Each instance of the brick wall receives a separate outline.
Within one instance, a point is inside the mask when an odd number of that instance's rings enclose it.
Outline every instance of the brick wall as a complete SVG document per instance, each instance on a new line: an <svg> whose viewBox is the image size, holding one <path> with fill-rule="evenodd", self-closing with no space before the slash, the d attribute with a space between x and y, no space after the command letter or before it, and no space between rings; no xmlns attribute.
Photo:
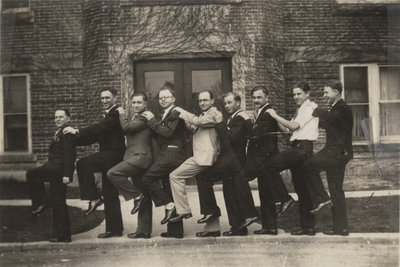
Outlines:
<svg viewBox="0 0 400 267"><path fill-rule="evenodd" d="M70 108L74 120L82 120L84 112L84 97L81 77L82 69L82 13L80 0L63 1L51 0L30 0L31 11L26 14L2 14L2 21L1 44L2 52L1 73L29 73L31 80L31 102L32 140L33 152L37 155L39 160L45 159L47 152L50 137L54 134L54 123L53 118L56 107Z"/></svg>
<svg viewBox="0 0 400 267"><path fill-rule="evenodd" d="M58 106L70 108L75 126L83 126L98 120L100 111L99 94L101 89L114 88L119 91L121 103L125 106L135 88L133 61L159 55L190 54L202 52L228 52L232 54L232 68L233 90L245 96L245 106L248 111L252 109L249 92L254 85L265 85L270 91L270 100L279 112L288 118L294 113L295 108L291 93L294 85L305 80L309 81L313 91L311 97L320 103L323 84L328 81L339 79L339 63L386 62L398 55L400 24L397 8L372 5L339 5L333 0L293 0L203 1L202 6L192 1L190 5L184 5L182 1L169 1L162 5L150 5L145 1L73 0L69 1L49 0L31 0L31 13L24 16L2 15L2 56L1 73L28 72L31 76L32 131L33 151L41 160L45 159L49 137L53 134L53 111ZM193 16L204 16L192 30L187 26ZM96 146L79 150L81 154L96 150ZM157 29L168 26L169 31L159 33ZM143 21L150 17L151 24L146 26ZM172 42L169 33L176 31ZM141 37L151 41L147 45ZM180 35L179 29L187 34Z"/></svg>

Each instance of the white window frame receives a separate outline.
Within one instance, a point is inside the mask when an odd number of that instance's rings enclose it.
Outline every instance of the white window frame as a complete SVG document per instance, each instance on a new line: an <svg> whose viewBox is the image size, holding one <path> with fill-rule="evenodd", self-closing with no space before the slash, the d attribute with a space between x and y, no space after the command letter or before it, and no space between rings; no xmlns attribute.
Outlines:
<svg viewBox="0 0 400 267"><path fill-rule="evenodd" d="M14 155L18 154L19 155L32 154L32 144L31 121L31 103L30 99L31 95L30 94L30 75L26 73L20 73L16 74L0 74L0 94L1 98L0 105L0 155ZM26 77L26 81L27 85L26 84L27 96L27 117L28 139L28 151L5 151L4 138L4 118L3 95L3 77L19 77L21 76Z"/></svg>
<svg viewBox="0 0 400 267"><path fill-rule="evenodd" d="M392 136L380 136L380 119L379 104L382 103L394 102L390 100L386 101L380 101L380 82L379 67L399 67L399 65L382 65L375 63L371 63L367 64L340 64L340 78L343 85L344 83L344 67L367 67L368 81L368 95L369 111L370 133L371 142L375 144L382 143L400 143L400 135ZM366 144L368 141L355 141L354 144ZM345 87L342 93L342 97L344 98L344 92L346 89Z"/></svg>

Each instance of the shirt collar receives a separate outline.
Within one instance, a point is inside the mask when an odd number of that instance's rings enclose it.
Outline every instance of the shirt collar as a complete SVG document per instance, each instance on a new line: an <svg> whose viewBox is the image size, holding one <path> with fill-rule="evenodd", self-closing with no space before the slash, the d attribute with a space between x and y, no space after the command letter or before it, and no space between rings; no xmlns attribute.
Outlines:
<svg viewBox="0 0 400 267"><path fill-rule="evenodd" d="M299 107L300 109L300 107L309 105L311 103L310 99L308 99L302 103Z"/></svg>
<svg viewBox="0 0 400 267"><path fill-rule="evenodd" d="M342 101L342 98L340 98L334 102L331 106L332 107L337 104L341 99Z"/></svg>
<svg viewBox="0 0 400 267"><path fill-rule="evenodd" d="M175 105L171 105L171 106L166 109L165 108L162 118L163 120L165 117L170 111L174 106Z"/></svg>
<svg viewBox="0 0 400 267"><path fill-rule="evenodd" d="M238 113L242 111L243 110L239 109L233 113L232 114L230 117L230 118L234 118Z"/></svg>
<svg viewBox="0 0 400 267"><path fill-rule="evenodd" d="M108 114L111 110L112 109L117 105L115 104L104 112L107 114Z"/></svg>

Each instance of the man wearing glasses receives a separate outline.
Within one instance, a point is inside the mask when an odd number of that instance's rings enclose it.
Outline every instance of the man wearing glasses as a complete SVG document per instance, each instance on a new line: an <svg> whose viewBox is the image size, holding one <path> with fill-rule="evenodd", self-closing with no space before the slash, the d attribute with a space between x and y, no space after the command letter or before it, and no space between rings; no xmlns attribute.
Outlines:
<svg viewBox="0 0 400 267"><path fill-rule="evenodd" d="M144 174L142 177L144 188L150 196L156 207L165 205L165 216L161 223L162 224L168 223L170 218L175 214L175 206L172 200L172 194L170 191L169 179L168 178L169 173L179 166L186 158L185 149L185 124L183 120L179 118L179 113L175 111L175 94L172 84L166 83L160 90L158 95L159 99L159 103L164 112L160 120L155 119L153 113L146 111L141 114L147 119L147 124L154 134L157 143L159 147L159 151L158 156L155 161ZM183 238L183 223L167 224L167 231L161 234L162 237L168 237ZM163 181L163 186L158 182Z"/></svg>
<svg viewBox="0 0 400 267"><path fill-rule="evenodd" d="M214 101L214 94L210 91L206 90L199 93L199 106L202 112L199 117L178 107L174 109L180 113L179 117L184 120L194 133L193 138L193 156L189 158L169 175L174 200L176 205L177 215L169 220L175 222L192 217L185 188L186 185L185 180L194 177L200 173L205 169L211 166L216 162L219 151L219 140L218 135L214 127L216 124L222 122L223 118L222 113L213 107Z"/></svg>

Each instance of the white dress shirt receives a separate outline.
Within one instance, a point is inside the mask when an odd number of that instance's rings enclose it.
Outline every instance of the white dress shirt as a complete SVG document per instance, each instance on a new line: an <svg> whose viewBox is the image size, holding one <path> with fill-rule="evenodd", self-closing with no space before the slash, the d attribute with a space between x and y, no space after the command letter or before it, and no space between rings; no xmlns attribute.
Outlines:
<svg viewBox="0 0 400 267"><path fill-rule="evenodd" d="M317 106L315 102L311 102L308 98L298 109L297 116L291 120L297 122L300 127L294 131L290 139L291 142L298 140L308 140L313 141L317 140L318 136L318 124L319 120L317 117L313 117L312 114L314 110Z"/></svg>

